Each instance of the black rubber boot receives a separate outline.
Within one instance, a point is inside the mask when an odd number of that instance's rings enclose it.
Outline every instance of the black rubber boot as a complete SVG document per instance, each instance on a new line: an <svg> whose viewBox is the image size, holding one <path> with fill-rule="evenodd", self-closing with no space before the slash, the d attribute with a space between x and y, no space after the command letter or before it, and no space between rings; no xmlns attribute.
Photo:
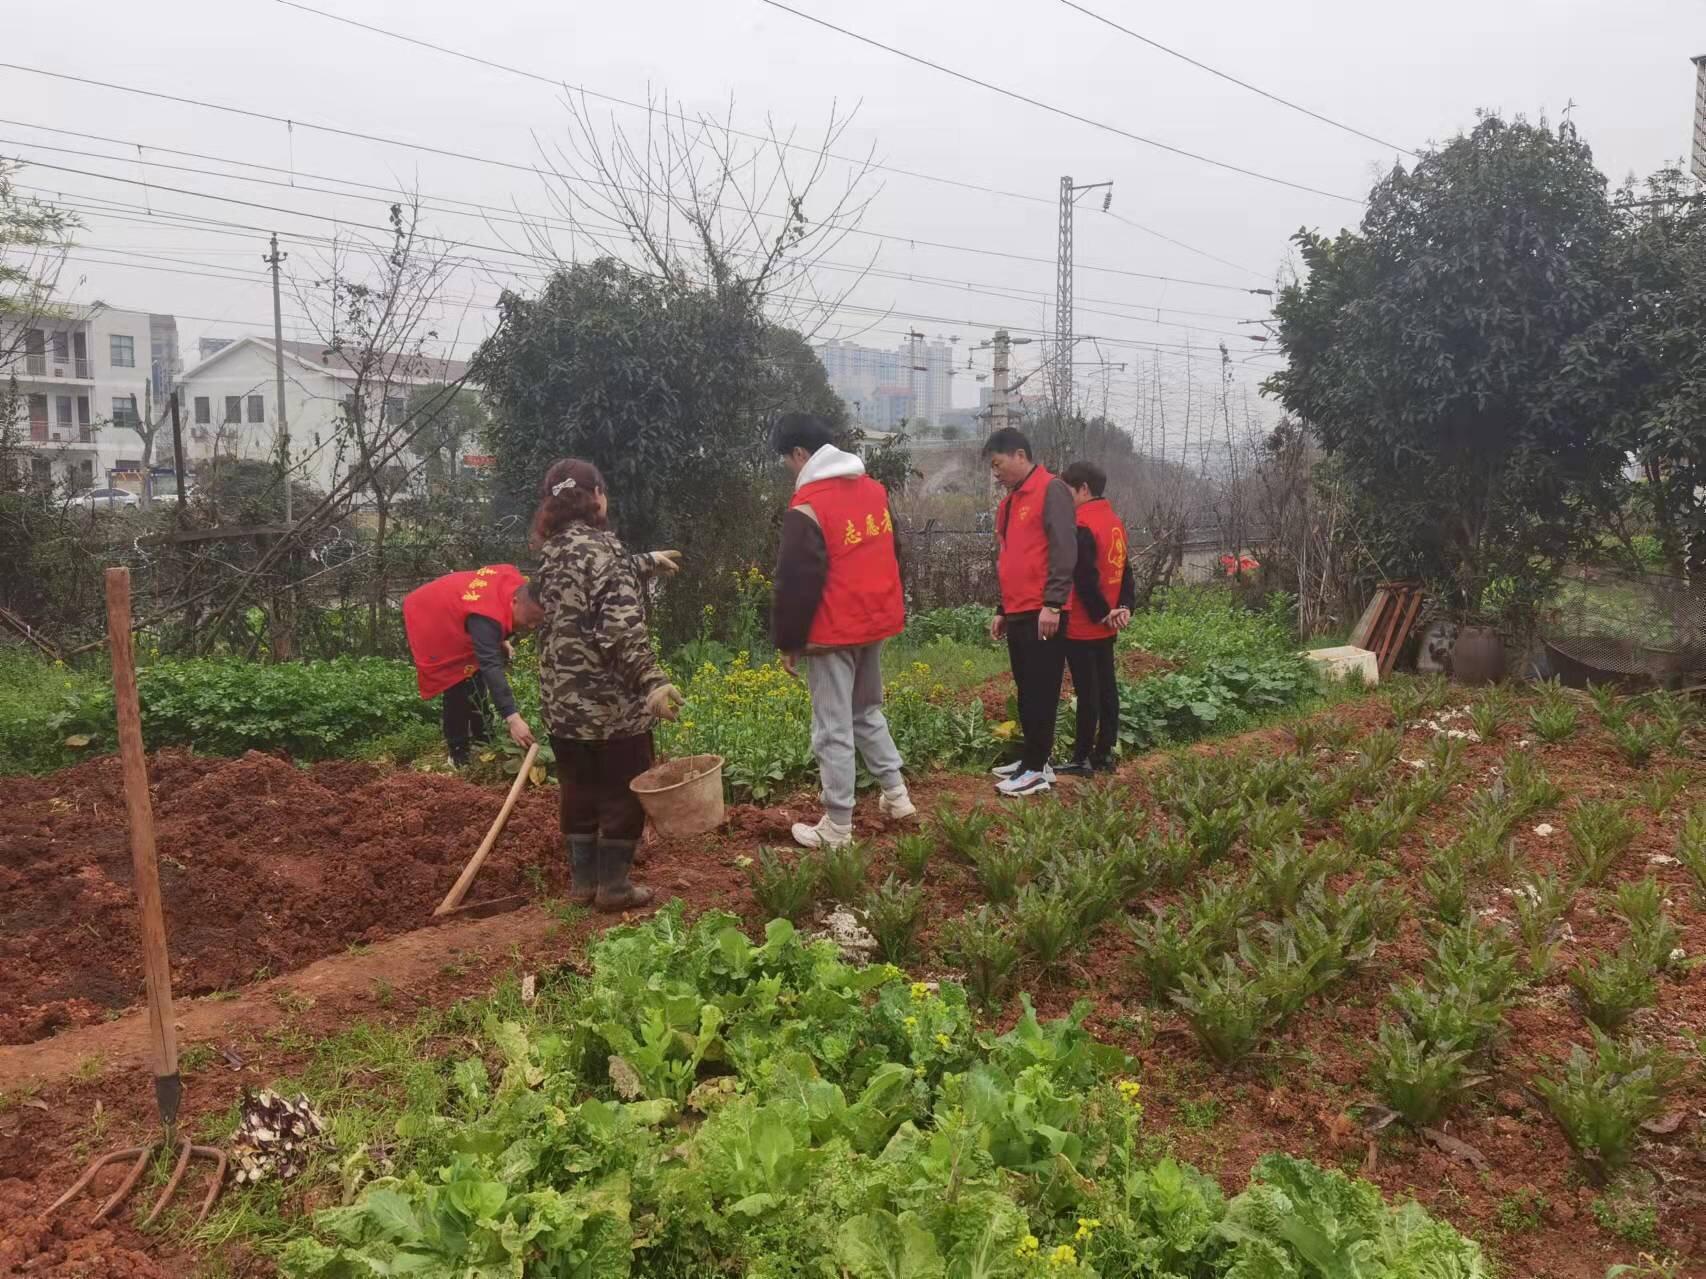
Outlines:
<svg viewBox="0 0 1706 1279"><path fill-rule="evenodd" d="M637 841L601 839L598 846L600 878L595 903L598 910L608 912L619 912L641 908L650 904L653 898L652 889L633 884L630 878Z"/></svg>
<svg viewBox="0 0 1706 1279"><path fill-rule="evenodd" d="M592 904L599 890L599 848L597 835L569 835L566 839L569 854L570 876L569 900L578 904Z"/></svg>

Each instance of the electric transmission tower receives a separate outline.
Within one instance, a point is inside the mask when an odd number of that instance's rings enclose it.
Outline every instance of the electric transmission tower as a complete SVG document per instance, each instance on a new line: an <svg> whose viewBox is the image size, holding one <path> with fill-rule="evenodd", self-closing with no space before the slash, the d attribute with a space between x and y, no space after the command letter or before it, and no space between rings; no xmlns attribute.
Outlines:
<svg viewBox="0 0 1706 1279"><path fill-rule="evenodd" d="M1063 420L1071 412L1073 400L1072 351L1073 345L1073 247L1074 209L1077 197L1088 190L1106 188L1102 208L1106 212L1111 203L1112 181L1075 185L1069 175L1060 179L1060 196L1057 269L1056 321L1053 386L1057 412Z"/></svg>

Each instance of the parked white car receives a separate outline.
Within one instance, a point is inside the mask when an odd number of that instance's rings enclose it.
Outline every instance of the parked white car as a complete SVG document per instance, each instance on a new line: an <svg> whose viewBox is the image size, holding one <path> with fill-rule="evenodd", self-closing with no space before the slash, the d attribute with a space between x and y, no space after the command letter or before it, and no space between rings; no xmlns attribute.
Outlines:
<svg viewBox="0 0 1706 1279"><path fill-rule="evenodd" d="M139 499L136 494L117 488L100 488L81 493L72 499L72 503L93 511L130 509L139 506Z"/></svg>

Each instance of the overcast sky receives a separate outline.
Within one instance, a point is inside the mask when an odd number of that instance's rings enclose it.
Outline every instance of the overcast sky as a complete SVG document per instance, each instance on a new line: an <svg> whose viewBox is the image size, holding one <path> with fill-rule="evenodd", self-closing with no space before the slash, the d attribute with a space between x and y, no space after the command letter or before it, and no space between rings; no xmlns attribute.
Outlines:
<svg viewBox="0 0 1706 1279"><path fill-rule="evenodd" d="M1037 332L1052 327L1058 179L1114 182L1111 216L1091 192L1077 211L1077 300L1078 362L1125 362L1125 371L1078 368L1079 394L1131 419L1159 367L1163 401L1180 412L1186 383L1213 385L1221 340L1232 347L1236 385L1251 388L1273 364L1248 337L1268 303L1255 293L1284 269L1296 228L1354 226L1370 183L1402 154L1471 126L1478 107L1557 120L1567 105L1612 183L1683 157L1690 138L1695 53L1706 53L1700 0L1444 0L1425 6L1310 0L1155 5L1106 0L1082 3L1143 35L1380 140L1358 137L1217 78L1053 0L787 2L885 44L1127 132L1350 200L1237 174L1015 101L753 0L581 2L313 0L347 17L623 99L664 94L689 110L732 111L735 127L762 131L767 118L815 142L833 108L856 113L836 152L1011 194L998 196L886 170L869 175L865 234L846 238L828 260L877 268L817 332L889 347L910 329L960 338L958 363L998 325ZM281 232L292 272L310 280L323 249L296 238L382 222L383 204L303 189L337 179L418 188L427 204L450 199L544 212L553 208L545 182L528 172L2 69L0 153L85 173L32 168L17 180L88 206L98 199L127 206L121 219L88 211L66 285L75 298L176 314L190 363L198 336L263 332L271 316L259 231L171 226L186 214ZM4 61L527 166L567 136L562 90L266 0L177 0L152 6L96 0L60 10L8 0ZM489 329L506 262L535 273L516 227L435 209L424 226L497 264L453 281L444 325L462 355ZM293 188L166 169L165 164L236 173L226 160L281 168L243 171ZM639 113L591 99L597 123L640 124ZM974 402L983 352L954 386L958 403ZM312 338L295 298L286 304L290 336ZM167 191L165 186L274 206L286 213ZM819 288L834 294L857 277L830 269ZM554 245L565 256L588 248L563 236Z"/></svg>

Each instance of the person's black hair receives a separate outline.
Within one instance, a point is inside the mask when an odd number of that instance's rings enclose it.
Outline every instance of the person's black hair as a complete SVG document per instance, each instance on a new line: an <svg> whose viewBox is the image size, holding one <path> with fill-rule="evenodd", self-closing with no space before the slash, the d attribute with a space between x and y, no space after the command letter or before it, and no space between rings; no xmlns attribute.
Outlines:
<svg viewBox="0 0 1706 1279"><path fill-rule="evenodd" d="M1004 427L991 433L983 443L982 454L986 457L998 454L1015 454L1022 451L1028 459L1034 461L1035 457L1028 437L1019 429L1012 427Z"/></svg>
<svg viewBox="0 0 1706 1279"><path fill-rule="evenodd" d="M772 424L770 439L772 451L782 456L792 453L795 448L804 448L808 454L814 454L823 447L834 443L836 432L828 418L809 413L783 413Z"/></svg>
<svg viewBox="0 0 1706 1279"><path fill-rule="evenodd" d="M1068 487L1075 490L1082 487L1088 487L1093 498L1103 498L1107 481L1106 473L1099 467L1092 463L1084 461L1075 461L1064 470L1061 477Z"/></svg>

